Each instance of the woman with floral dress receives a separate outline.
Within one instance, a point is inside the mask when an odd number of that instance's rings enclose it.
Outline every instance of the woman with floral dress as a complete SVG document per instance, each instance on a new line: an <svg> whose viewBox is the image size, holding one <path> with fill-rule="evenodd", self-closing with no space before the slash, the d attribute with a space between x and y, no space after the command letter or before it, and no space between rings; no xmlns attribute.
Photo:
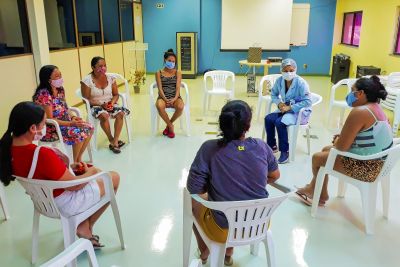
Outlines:
<svg viewBox="0 0 400 267"><path fill-rule="evenodd" d="M78 163L82 161L82 156L90 141L90 139L93 133L93 126L76 116L70 114L68 106L65 99L65 92L63 86L63 79L61 73L57 67L53 65L46 65L41 68L39 75L40 83L37 88L33 97L33 101L44 108L48 119L52 119L57 121L60 127L64 143L68 145L72 145L73 151L73 157L74 163ZM52 125L48 125L46 134L41 141L46 142L51 142L59 140L55 127Z"/></svg>

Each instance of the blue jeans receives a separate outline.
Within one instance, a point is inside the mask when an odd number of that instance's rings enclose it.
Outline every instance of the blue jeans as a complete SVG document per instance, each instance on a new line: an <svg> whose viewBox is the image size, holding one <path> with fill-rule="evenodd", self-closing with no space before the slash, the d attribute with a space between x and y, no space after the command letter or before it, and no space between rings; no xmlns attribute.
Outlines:
<svg viewBox="0 0 400 267"><path fill-rule="evenodd" d="M281 121L284 114L279 112L274 112L276 113L271 113L266 116L265 119L265 126L267 137L267 143L271 148L272 149L275 145L276 147L275 128L276 128L278 135L279 146L279 150L282 152L288 152L289 150L288 135L287 126L283 123Z"/></svg>

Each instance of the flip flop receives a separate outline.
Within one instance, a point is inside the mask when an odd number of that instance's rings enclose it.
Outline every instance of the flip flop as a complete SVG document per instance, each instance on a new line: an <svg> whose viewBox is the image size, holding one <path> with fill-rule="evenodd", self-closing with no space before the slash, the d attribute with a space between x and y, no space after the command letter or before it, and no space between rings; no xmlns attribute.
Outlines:
<svg viewBox="0 0 400 267"><path fill-rule="evenodd" d="M225 256L224 261L224 265L227 266L231 266L233 265L233 261L232 256Z"/></svg>
<svg viewBox="0 0 400 267"><path fill-rule="evenodd" d="M119 148L123 147L126 143L120 140L118 142L118 146Z"/></svg>
<svg viewBox="0 0 400 267"><path fill-rule="evenodd" d="M201 260L202 264L203 265L207 264L208 256L206 259L202 259L201 257L201 253L199 249L197 247L197 250L195 254L196 258L199 258Z"/></svg>
<svg viewBox="0 0 400 267"><path fill-rule="evenodd" d="M119 147L114 146L111 144L110 143L109 148L113 153L117 154L121 153L121 149L120 151Z"/></svg>
<svg viewBox="0 0 400 267"><path fill-rule="evenodd" d="M95 237L93 236L89 238L88 237L80 236L78 235L79 238L81 238L89 240L92 244L93 248L96 250L100 249L104 247L104 245L99 242L97 238L99 237L97 236Z"/></svg>
<svg viewBox="0 0 400 267"><path fill-rule="evenodd" d="M298 191L295 192L299 200L301 200L304 204L308 206L312 206L312 203L313 199L309 197L305 194ZM325 201L321 201L320 199L318 206L323 207L325 207Z"/></svg>

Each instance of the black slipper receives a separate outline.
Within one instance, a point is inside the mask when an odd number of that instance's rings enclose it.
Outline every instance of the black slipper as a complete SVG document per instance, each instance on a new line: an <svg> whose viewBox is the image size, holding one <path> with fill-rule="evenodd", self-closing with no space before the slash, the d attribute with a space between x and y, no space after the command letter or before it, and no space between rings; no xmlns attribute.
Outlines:
<svg viewBox="0 0 400 267"><path fill-rule="evenodd" d="M110 143L109 148L113 153L117 154L121 153L121 150L119 149L120 148L115 146L111 144Z"/></svg>
<svg viewBox="0 0 400 267"><path fill-rule="evenodd" d="M123 147L125 144L125 142L124 142L120 140L119 139L118 144L119 148Z"/></svg>

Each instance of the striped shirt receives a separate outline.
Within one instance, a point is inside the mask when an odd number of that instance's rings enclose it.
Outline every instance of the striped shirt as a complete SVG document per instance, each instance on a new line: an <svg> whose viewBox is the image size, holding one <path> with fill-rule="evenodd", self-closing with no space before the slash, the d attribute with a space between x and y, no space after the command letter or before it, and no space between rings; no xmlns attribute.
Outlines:
<svg viewBox="0 0 400 267"><path fill-rule="evenodd" d="M176 93L176 88L177 78L176 73L175 71L175 75L170 77L164 76L160 69L160 76L162 87L163 92L166 98L167 99L171 99L175 97Z"/></svg>
<svg viewBox="0 0 400 267"><path fill-rule="evenodd" d="M379 121L373 112L369 108L365 106L366 109L372 114L375 119L375 123L370 127L358 133L355 138L349 152L360 155L370 155L375 154L388 149L392 146L393 142L393 137L390 125L387 120L383 121Z"/></svg>

